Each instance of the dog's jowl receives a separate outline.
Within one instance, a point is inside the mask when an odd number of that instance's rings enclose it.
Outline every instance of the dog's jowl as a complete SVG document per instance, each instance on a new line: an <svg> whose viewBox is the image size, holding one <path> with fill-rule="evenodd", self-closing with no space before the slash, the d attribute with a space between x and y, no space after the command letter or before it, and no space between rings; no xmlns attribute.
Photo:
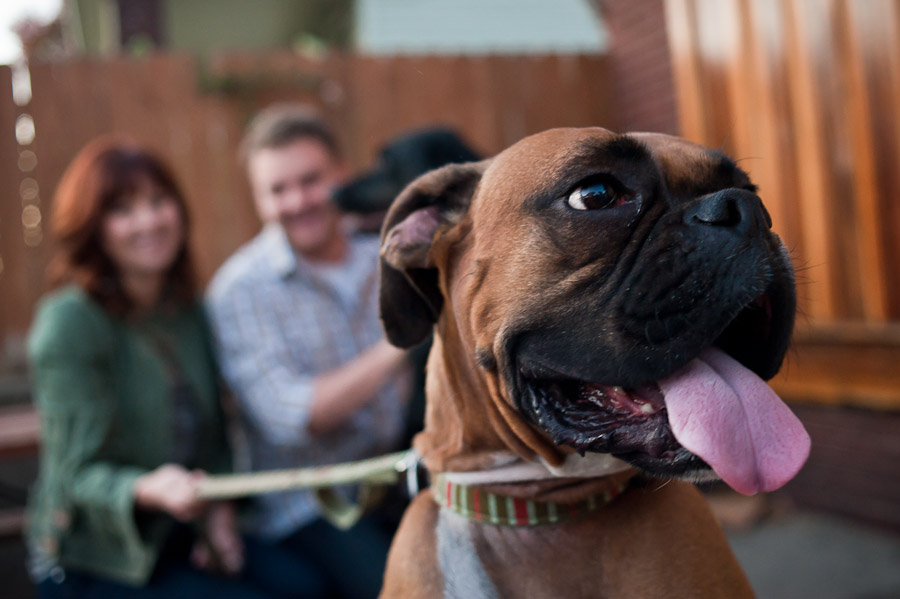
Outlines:
<svg viewBox="0 0 900 599"><path fill-rule="evenodd" d="M810 439L797 419L765 383L781 366L793 326L795 297L791 264L751 179L725 155L668 135L621 134L595 129L555 129L524 139L490 160L442 168L416 179L394 202L382 232L381 311L389 340L407 348L436 333L428 367L426 428L414 442L432 476L432 484L410 506L390 553L383 597L446 597L473 586L453 579L462 564L477 574L482 597L745 597L753 594L702 498L690 482L721 479L743 494L775 490L795 475L807 457Z"/></svg>

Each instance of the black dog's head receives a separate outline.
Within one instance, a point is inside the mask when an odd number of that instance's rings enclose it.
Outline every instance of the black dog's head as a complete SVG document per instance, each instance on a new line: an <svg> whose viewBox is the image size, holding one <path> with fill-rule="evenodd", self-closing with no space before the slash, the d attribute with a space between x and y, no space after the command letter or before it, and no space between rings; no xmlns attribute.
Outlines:
<svg viewBox="0 0 900 599"><path fill-rule="evenodd" d="M652 474L707 479L711 466L736 489L750 492L782 483L793 474L803 444L794 424L762 389L781 366L793 325L795 299L792 266L749 177L725 155L671 136L648 134L618 135L602 129L556 129L527 138L489 161L443 169L417 180L396 200L383 233L382 314L390 340L408 346L427 334L436 320L443 334L459 335L451 344L463 346L464 357L480 370L506 424L518 438L531 439L525 426L562 447L613 454ZM778 452L791 442L791 460L779 461ZM783 442L773 441L772 427L785 431ZM719 440L717 436L740 435L749 430L746 439ZM527 443L546 456L547 452L530 439Z"/></svg>
<svg viewBox="0 0 900 599"><path fill-rule="evenodd" d="M382 149L375 167L336 191L334 199L339 208L347 213L368 214L386 211L396 196L411 182L420 175L448 164L470 162L480 159L455 132L444 128L430 128L402 135L392 140Z"/></svg>

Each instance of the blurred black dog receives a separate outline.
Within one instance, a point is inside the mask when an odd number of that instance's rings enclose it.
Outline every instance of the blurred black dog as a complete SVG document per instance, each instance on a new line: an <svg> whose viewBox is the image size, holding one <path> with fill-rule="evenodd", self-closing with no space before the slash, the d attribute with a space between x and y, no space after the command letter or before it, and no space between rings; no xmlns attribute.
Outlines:
<svg viewBox="0 0 900 599"><path fill-rule="evenodd" d="M383 147L374 167L337 190L332 198L341 210L356 217L356 229L362 232L378 234L385 214L395 198L405 187L420 175L447 164L477 161L481 159L456 133L445 127L433 127L405 133L394 138ZM424 422L425 400L424 390L425 364L431 344L428 340L412 351L411 360L414 367L413 393L407 408L405 430L396 450L409 448L413 436L421 430ZM388 497L382 513L386 517L388 526L395 528L406 506L408 498L399 501L397 497Z"/></svg>
<svg viewBox="0 0 900 599"><path fill-rule="evenodd" d="M334 200L342 211L361 216L361 228L367 231L377 232L384 214L394 199L409 183L422 174L450 163L460 163L481 160L479 156L452 130L441 127L433 127L403 134L389 141L382 149L374 168L362 174L335 192Z"/></svg>

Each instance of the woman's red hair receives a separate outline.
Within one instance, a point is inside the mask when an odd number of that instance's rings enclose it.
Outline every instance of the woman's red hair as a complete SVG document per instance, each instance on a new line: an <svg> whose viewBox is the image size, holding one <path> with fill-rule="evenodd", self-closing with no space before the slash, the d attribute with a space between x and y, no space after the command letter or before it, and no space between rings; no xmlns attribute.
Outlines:
<svg viewBox="0 0 900 599"><path fill-rule="evenodd" d="M56 243L48 274L52 287L74 282L110 312L124 316L133 308L133 304L125 292L114 264L103 248L101 242L101 223L114 202L135 193L148 181L158 186L176 202L184 223L185 240L166 276L164 299L187 305L195 300L196 285L191 257L187 242L189 223L187 205L171 171L163 161L148 149L130 140L103 136L84 147L69 165L62 177L54 195L51 217L51 230Z"/></svg>

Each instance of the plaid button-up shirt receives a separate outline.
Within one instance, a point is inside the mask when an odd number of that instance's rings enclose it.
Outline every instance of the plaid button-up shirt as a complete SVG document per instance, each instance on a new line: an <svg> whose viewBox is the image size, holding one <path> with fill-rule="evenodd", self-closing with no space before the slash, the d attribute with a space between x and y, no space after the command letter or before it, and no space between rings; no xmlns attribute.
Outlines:
<svg viewBox="0 0 900 599"><path fill-rule="evenodd" d="M339 265L312 264L293 252L280 225L270 225L223 264L209 288L207 299L224 378L235 394L242 416L242 432L247 444L246 467L252 471L327 464L370 457L393 449L402 429L403 410L396 381L377 391L377 396L336 431L313 437L307 430L315 376L345 364L383 337L377 313L377 270L378 240L373 237L351 237L347 259ZM319 514L315 501L308 491L290 491L259 496L254 527L263 537L279 538L290 534Z"/></svg>

